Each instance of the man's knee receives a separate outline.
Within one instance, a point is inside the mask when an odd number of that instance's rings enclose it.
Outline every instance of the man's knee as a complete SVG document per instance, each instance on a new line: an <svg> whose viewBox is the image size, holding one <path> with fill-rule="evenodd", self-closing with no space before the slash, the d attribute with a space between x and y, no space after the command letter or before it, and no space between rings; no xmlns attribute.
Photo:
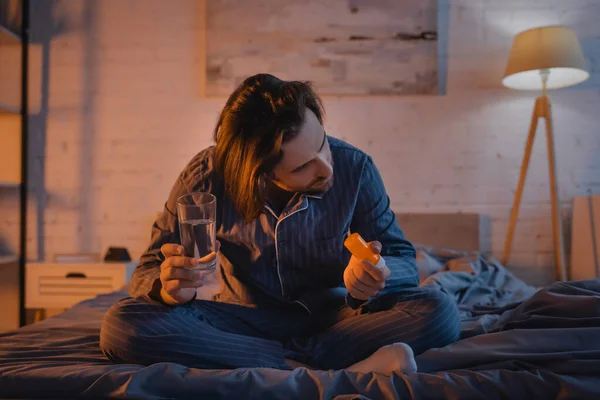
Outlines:
<svg viewBox="0 0 600 400"><path fill-rule="evenodd" d="M456 302L451 296L439 290L429 289L423 288L422 307L427 316L427 330L438 337L440 346L449 344L459 339L460 335L460 321L458 309Z"/></svg>
<svg viewBox="0 0 600 400"><path fill-rule="evenodd" d="M426 288L422 288L422 297L424 302L431 313L446 314L450 313L458 315L458 311L457 307L456 302L451 296L440 290Z"/></svg>
<svg viewBox="0 0 600 400"><path fill-rule="evenodd" d="M449 344L459 339L460 335L460 321L458 309L456 302L451 296L439 290L418 287L410 289L398 294L396 309L404 311L417 317L420 322L422 331L427 332L432 341L431 345L438 346Z"/></svg>
<svg viewBox="0 0 600 400"><path fill-rule="evenodd" d="M148 335L151 332L146 323L148 318L152 318L152 314L157 315L150 310L156 307L147 303L140 299L130 298L125 298L114 304L105 314L100 333L100 348L108 359L115 362L136 362L131 355L138 352L139 337Z"/></svg>
<svg viewBox="0 0 600 400"><path fill-rule="evenodd" d="M444 292L434 289L422 287L415 287L411 288L407 288L392 292L388 294L376 304L383 309L387 309L394 306L397 308L403 308L407 307L411 308L413 312L430 314L440 312L457 310L456 302L453 298Z"/></svg>

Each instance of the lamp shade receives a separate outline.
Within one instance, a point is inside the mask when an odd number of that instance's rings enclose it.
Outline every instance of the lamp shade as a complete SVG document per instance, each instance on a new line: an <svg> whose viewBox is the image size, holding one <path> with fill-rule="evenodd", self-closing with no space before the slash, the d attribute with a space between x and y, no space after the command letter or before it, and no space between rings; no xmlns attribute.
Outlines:
<svg viewBox="0 0 600 400"><path fill-rule="evenodd" d="M540 71L545 70L549 71L546 88L551 89L571 86L582 82L589 77L579 40L572 30L564 26L549 26L531 29L521 32L514 38L502 84L510 88L528 90L542 90L542 82Z"/></svg>

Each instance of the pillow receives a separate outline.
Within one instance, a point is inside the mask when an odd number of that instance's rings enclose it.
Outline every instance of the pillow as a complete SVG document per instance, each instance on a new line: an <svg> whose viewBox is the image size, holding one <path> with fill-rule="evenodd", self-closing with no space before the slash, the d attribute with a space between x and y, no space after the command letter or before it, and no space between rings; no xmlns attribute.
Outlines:
<svg viewBox="0 0 600 400"><path fill-rule="evenodd" d="M414 246L416 247L416 265L418 270L421 283L428 277L441 270L444 264L429 252L427 248Z"/></svg>

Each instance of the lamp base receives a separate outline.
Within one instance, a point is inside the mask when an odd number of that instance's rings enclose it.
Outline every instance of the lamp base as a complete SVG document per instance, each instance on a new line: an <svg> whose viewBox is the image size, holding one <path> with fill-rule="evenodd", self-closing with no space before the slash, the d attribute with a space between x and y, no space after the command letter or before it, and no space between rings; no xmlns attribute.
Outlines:
<svg viewBox="0 0 600 400"><path fill-rule="evenodd" d="M567 279L564 252L564 247L560 206L558 198L558 191L552 122L551 111L551 105L548 96L544 94L537 98L533 109L531 122L520 172L518 185L515 193L504 250L502 261L503 265L507 265L510 254L513 239L526 177L528 169L539 118L544 118L546 129L547 149L549 173L551 203L552 207L553 235L554 250L556 266L556 280L563 281Z"/></svg>

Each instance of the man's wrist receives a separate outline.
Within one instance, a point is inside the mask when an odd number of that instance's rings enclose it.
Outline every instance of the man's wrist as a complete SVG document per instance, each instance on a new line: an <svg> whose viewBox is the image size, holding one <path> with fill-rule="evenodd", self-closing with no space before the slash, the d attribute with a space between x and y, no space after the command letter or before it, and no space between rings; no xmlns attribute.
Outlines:
<svg viewBox="0 0 600 400"><path fill-rule="evenodd" d="M159 300L166 305L170 306L174 306L178 305L178 302L163 289L165 288L161 288L159 295Z"/></svg>
<svg viewBox="0 0 600 400"><path fill-rule="evenodd" d="M194 290L194 295L188 300L184 302L181 302L175 299L163 289L161 289L160 293L160 297L159 301L164 304L168 306L181 306L189 304L196 300L197 296L197 292L195 291Z"/></svg>
<svg viewBox="0 0 600 400"><path fill-rule="evenodd" d="M366 300L360 300L355 298L348 293L346 296L345 301L346 301L346 305L355 310L359 308L365 303L368 301Z"/></svg>

